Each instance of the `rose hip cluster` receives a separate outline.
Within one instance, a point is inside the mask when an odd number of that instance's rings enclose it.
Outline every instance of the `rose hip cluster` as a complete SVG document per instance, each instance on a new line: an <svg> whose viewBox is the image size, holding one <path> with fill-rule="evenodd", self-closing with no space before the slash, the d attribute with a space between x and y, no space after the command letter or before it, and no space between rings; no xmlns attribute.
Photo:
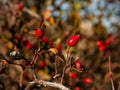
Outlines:
<svg viewBox="0 0 120 90"><path fill-rule="evenodd" d="M100 41L102 40L97 41L96 44L101 52L104 52L109 45L115 41L115 37L113 36L108 37L105 41Z"/></svg>

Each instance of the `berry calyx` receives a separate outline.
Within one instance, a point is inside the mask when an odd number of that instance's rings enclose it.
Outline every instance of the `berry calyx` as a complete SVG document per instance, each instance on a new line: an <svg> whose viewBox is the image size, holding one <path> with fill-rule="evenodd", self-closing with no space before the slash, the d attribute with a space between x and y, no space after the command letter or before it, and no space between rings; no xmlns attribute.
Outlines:
<svg viewBox="0 0 120 90"><path fill-rule="evenodd" d="M88 84L87 85L92 83L92 79L88 77L87 77L83 79L84 84Z"/></svg>
<svg viewBox="0 0 120 90"><path fill-rule="evenodd" d="M21 11L23 10L23 5L22 4L18 4L18 10Z"/></svg>
<svg viewBox="0 0 120 90"><path fill-rule="evenodd" d="M44 35L44 31L39 29L38 28L35 32L36 36L38 39L42 39Z"/></svg>
<svg viewBox="0 0 120 90"><path fill-rule="evenodd" d="M75 36L70 37L67 42L68 46L73 47L77 44L80 38L80 36L79 35L75 35Z"/></svg>

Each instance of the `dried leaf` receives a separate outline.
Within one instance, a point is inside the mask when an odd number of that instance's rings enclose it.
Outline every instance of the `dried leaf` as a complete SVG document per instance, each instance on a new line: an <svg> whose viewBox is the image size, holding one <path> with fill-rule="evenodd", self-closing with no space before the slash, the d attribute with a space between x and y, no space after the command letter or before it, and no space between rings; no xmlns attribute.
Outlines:
<svg viewBox="0 0 120 90"><path fill-rule="evenodd" d="M51 11L50 10L46 10L42 12L42 14L45 20L46 19L49 17L50 17L51 13Z"/></svg>
<svg viewBox="0 0 120 90"><path fill-rule="evenodd" d="M49 51L55 54L58 54L58 50L55 48L51 48L47 51Z"/></svg>

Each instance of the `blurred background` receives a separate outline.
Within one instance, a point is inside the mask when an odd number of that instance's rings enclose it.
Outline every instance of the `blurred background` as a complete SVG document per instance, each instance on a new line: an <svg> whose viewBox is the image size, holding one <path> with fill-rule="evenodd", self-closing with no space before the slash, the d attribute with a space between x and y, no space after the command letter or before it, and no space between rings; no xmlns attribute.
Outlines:
<svg viewBox="0 0 120 90"><path fill-rule="evenodd" d="M63 60L67 54L66 50L67 46L67 39L73 35L80 34L80 39L78 43L75 47L72 47L72 56L71 60L74 62L75 58L79 57L78 64L83 66L76 69L86 68L87 72L80 72L76 70L73 70L65 75L64 82L63 84L68 87L72 90L111 90L111 83L109 75L109 66L108 57L111 57L111 62L114 86L115 86L115 90L120 90L120 1L118 0L0 0L0 53L9 60L13 62L20 63L26 65L25 60L13 60L9 57L9 53L17 48L23 55L27 59L31 60L35 50L36 50L38 45L37 40L35 36L35 31L38 27L45 31L45 35L42 39L41 44L41 50L48 50L51 48L56 48L58 52L58 56L60 56ZM3 62L3 58L0 54L0 90L19 90L19 80L21 73L21 68L14 65L10 65L7 63ZM54 64L55 58L52 53L45 53L40 56L36 64L37 72L41 79L50 81L55 72L54 71ZM32 71L28 69L25 69L23 75L23 89L26 87L26 83L33 80L32 74L31 76ZM49 87L42 88L34 87L30 90L55 90ZM57 67L59 73L61 73L63 64L60 60ZM52 82L58 82L61 80L58 78Z"/></svg>

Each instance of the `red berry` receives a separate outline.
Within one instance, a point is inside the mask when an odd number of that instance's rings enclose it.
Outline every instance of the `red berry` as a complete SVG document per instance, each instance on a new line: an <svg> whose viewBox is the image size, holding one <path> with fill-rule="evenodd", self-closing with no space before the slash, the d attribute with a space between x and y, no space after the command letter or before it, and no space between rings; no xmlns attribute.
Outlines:
<svg viewBox="0 0 120 90"><path fill-rule="evenodd" d="M109 45L111 43L109 39L106 39L105 41L105 45Z"/></svg>
<svg viewBox="0 0 120 90"><path fill-rule="evenodd" d="M42 42L47 43L48 43L49 40L47 36L45 36L42 38Z"/></svg>
<svg viewBox="0 0 120 90"><path fill-rule="evenodd" d="M83 79L84 84L91 84L92 83L92 79L88 77L87 77Z"/></svg>
<svg viewBox="0 0 120 90"><path fill-rule="evenodd" d="M21 37L19 36L15 36L15 40L19 42L20 40L21 42Z"/></svg>
<svg viewBox="0 0 120 90"><path fill-rule="evenodd" d="M18 4L18 10L21 11L23 10L23 5L22 4Z"/></svg>
<svg viewBox="0 0 120 90"><path fill-rule="evenodd" d="M103 42L99 40L99 41L96 42L96 45L99 46L103 45Z"/></svg>
<svg viewBox="0 0 120 90"><path fill-rule="evenodd" d="M78 35L76 35L71 37L68 39L68 43L67 41L68 46L72 47L76 45L80 38L80 36Z"/></svg>
<svg viewBox="0 0 120 90"><path fill-rule="evenodd" d="M62 51L62 46L60 45L58 45L57 48L58 51Z"/></svg>
<svg viewBox="0 0 120 90"><path fill-rule="evenodd" d="M24 71L23 73L23 77L28 80L30 79L30 78L27 72Z"/></svg>
<svg viewBox="0 0 120 90"><path fill-rule="evenodd" d="M82 65L80 61L81 60L76 60L78 61L74 61L76 62L74 63L76 68L79 69L80 69Z"/></svg>
<svg viewBox="0 0 120 90"><path fill-rule="evenodd" d="M49 42L49 47L52 48L54 47L54 43L53 42Z"/></svg>
<svg viewBox="0 0 120 90"><path fill-rule="evenodd" d="M70 76L72 79L76 79L78 77L76 73L72 72L71 71Z"/></svg>
<svg viewBox="0 0 120 90"><path fill-rule="evenodd" d="M32 48L32 44L29 42L28 41L25 45L25 46L27 49L31 49Z"/></svg>
<svg viewBox="0 0 120 90"><path fill-rule="evenodd" d="M80 87L79 88L78 86L73 89L75 90L81 90Z"/></svg>
<svg viewBox="0 0 120 90"><path fill-rule="evenodd" d="M46 65L46 62L45 61L41 61L39 64L39 66L42 70Z"/></svg>
<svg viewBox="0 0 120 90"><path fill-rule="evenodd" d="M110 36L109 39L109 40L111 43L115 41L115 37L114 36Z"/></svg>
<svg viewBox="0 0 120 90"><path fill-rule="evenodd" d="M99 45L99 50L103 52L107 49L106 48L105 45L101 45L100 47Z"/></svg>
<svg viewBox="0 0 120 90"><path fill-rule="evenodd" d="M39 29L37 29L35 33L37 38L39 39L43 38L44 34L44 31Z"/></svg>
<svg viewBox="0 0 120 90"><path fill-rule="evenodd" d="M115 37L113 36L111 36L105 40L105 44L108 45L115 41Z"/></svg>

